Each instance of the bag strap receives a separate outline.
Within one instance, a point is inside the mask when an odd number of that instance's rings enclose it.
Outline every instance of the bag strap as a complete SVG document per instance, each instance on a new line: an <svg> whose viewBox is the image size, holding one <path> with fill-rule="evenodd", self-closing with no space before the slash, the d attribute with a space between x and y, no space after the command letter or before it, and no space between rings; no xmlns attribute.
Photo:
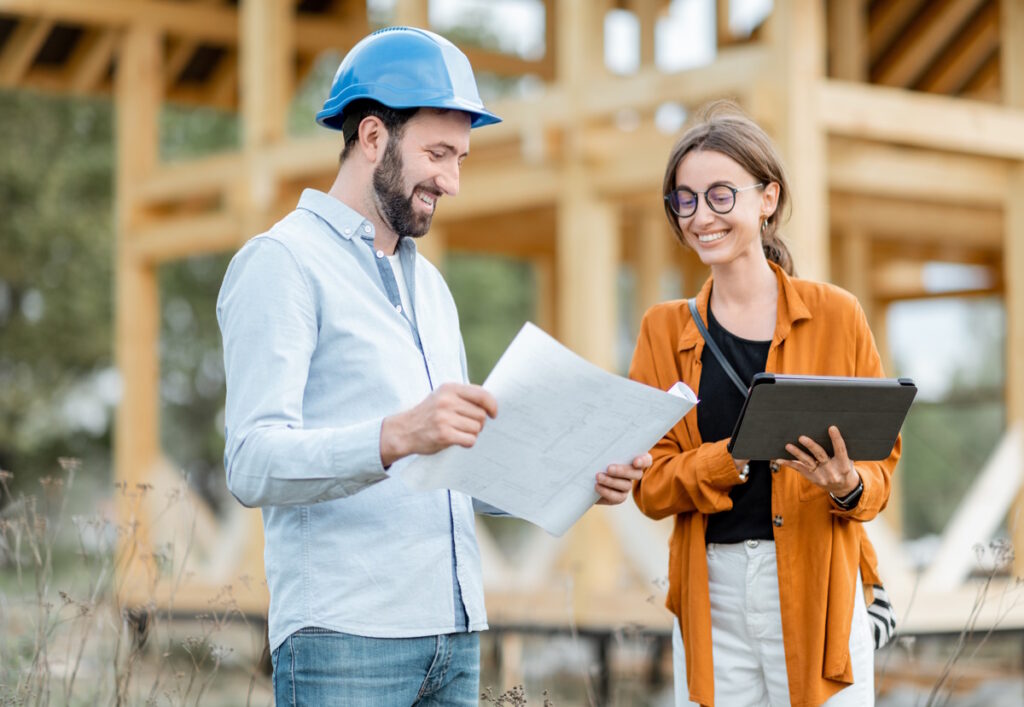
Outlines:
<svg viewBox="0 0 1024 707"><path fill-rule="evenodd" d="M748 386L744 385L742 380L733 367L726 358L721 350L710 334L698 310L696 302L696 298L691 298L687 301L692 318L697 326L705 342L725 372L740 391L743 396L747 396Z"/></svg>

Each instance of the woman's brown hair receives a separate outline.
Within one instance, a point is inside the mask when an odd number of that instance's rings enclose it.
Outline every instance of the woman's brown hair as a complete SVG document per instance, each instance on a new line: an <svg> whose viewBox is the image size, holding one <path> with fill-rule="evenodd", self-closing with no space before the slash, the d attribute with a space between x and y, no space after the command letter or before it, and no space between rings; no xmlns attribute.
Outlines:
<svg viewBox="0 0 1024 707"><path fill-rule="evenodd" d="M696 151L714 151L731 158L758 181L766 185L772 182L779 183L780 191L776 211L765 221L761 230L762 245L767 258L780 266L789 275L795 274L791 255L779 232L779 226L789 208L789 185L782 161L772 141L763 129L743 114L733 102L717 101L703 108L699 113L698 121L689 128L674 146L667 163L663 183L663 194L668 194L676 188L676 172L680 163L690 153ZM675 235L681 243L685 243L678 221L666 199L664 208Z"/></svg>

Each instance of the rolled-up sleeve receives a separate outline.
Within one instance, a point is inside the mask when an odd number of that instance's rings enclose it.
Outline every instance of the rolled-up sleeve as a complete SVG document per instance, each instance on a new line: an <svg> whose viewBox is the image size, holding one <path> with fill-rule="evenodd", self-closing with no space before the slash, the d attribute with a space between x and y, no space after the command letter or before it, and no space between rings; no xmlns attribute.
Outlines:
<svg viewBox="0 0 1024 707"><path fill-rule="evenodd" d="M374 417L342 427L306 429L303 418L303 401L311 361L318 339L318 309L309 283L287 247L265 235L252 240L232 259L218 297L217 314L223 340L227 395L225 413L225 463L228 489L244 505L252 507L306 504L348 496L388 476L381 463L379 443L382 417Z"/></svg>

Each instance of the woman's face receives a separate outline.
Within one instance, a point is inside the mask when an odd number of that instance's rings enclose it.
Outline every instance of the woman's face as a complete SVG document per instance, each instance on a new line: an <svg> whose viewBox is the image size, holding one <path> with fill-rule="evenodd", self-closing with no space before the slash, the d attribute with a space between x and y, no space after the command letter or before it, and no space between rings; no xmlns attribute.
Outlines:
<svg viewBox="0 0 1024 707"><path fill-rule="evenodd" d="M760 223L775 211L778 198L778 184L772 183L760 188L749 188L759 182L731 158L716 151L692 151L681 161L676 171L676 189L686 188L697 194L696 211L688 217L676 217L685 242L696 251L703 263L710 266L727 264L746 257L764 257L760 237ZM732 209L723 215L709 208L705 193L718 185L724 185L738 190ZM724 203L718 202L725 208L728 203L727 198Z"/></svg>

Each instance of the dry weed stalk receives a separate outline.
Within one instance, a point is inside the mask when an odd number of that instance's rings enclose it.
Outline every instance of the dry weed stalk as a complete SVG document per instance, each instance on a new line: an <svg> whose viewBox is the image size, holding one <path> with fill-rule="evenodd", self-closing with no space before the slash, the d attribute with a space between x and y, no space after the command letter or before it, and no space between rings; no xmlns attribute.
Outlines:
<svg viewBox="0 0 1024 707"><path fill-rule="evenodd" d="M174 540L153 551L144 543L137 518L141 504L154 490L150 484L115 485L122 503L133 510L121 524L101 515L73 516L75 554L85 586L54 588L54 557L79 463L76 459L60 459L61 475L42 478L40 495L21 495L0 513L0 548L14 567L18 597L13 600L0 591L0 704L46 706L52 704L129 705L140 704L201 705L231 649L215 643L228 621L247 618L241 613L229 585L209 601L209 611L196 617L201 630L181 641L168 629L175 614L174 597L185 579L195 531L195 516L178 558ZM146 586L151 600L143 606L124 604L130 567L151 567ZM155 525L166 514L183 512L184 495L179 488L168 493L166 505L150 520ZM168 605L159 607L153 598L162 580L170 585ZM11 499L10 472L0 471L0 490ZM251 704L258 668L253 665L246 704ZM12 603L22 603L27 611L14 614L8 610ZM140 671L141 666L155 663L155 673ZM32 630L19 632L19 618Z"/></svg>

